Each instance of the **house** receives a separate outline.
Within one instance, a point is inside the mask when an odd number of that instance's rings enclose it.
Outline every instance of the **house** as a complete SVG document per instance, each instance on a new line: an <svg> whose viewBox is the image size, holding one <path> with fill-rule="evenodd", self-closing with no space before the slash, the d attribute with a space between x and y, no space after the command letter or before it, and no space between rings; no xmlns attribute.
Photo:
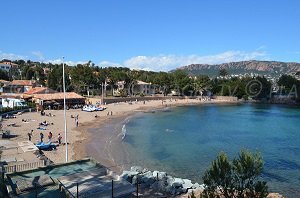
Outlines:
<svg viewBox="0 0 300 198"><path fill-rule="evenodd" d="M9 72L11 68L11 65L9 64L0 63L0 69L4 71Z"/></svg>
<svg viewBox="0 0 300 198"><path fill-rule="evenodd" d="M151 95L155 93L155 90L151 83L147 83L139 80L137 80L135 84L134 83L132 88L133 94L134 94L137 95L135 94Z"/></svg>
<svg viewBox="0 0 300 198"><path fill-rule="evenodd" d="M10 82L11 81L1 80L0 81L0 94L3 93L3 87L7 86Z"/></svg>
<svg viewBox="0 0 300 198"><path fill-rule="evenodd" d="M14 80L4 87L3 88L3 93L22 93L26 92L35 87L39 86L38 83L34 80Z"/></svg>
<svg viewBox="0 0 300 198"><path fill-rule="evenodd" d="M58 93L37 94L33 94L33 102L37 103L37 104L45 106L49 106L53 107L55 106L59 108L59 107L63 107L64 93L62 92L56 92ZM66 105L69 106L80 105L84 105L85 103L85 97L83 97L79 95L74 92L66 92Z"/></svg>
<svg viewBox="0 0 300 198"><path fill-rule="evenodd" d="M35 87L30 89L27 91L23 93L26 95L30 95L41 94L45 94L56 93L58 92L50 88L46 87Z"/></svg>
<svg viewBox="0 0 300 198"><path fill-rule="evenodd" d="M115 88L113 88L113 96L120 96L122 95L121 93L123 89L124 91L126 82L124 81L119 81L115 83Z"/></svg>

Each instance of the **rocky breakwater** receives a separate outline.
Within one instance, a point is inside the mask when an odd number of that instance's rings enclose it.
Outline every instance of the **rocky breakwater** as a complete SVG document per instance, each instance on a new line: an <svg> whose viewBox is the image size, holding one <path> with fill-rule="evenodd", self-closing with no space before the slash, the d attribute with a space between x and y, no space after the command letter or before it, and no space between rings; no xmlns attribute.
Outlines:
<svg viewBox="0 0 300 198"><path fill-rule="evenodd" d="M160 192L165 193L172 195L179 195L185 193L191 193L192 191L200 193L204 190L204 184L201 185L197 183L193 183L190 181L192 180L173 177L167 174L166 172L154 171L153 172L139 166L135 166L131 167L130 171L123 171L121 177L134 185L139 184L142 188Z"/></svg>

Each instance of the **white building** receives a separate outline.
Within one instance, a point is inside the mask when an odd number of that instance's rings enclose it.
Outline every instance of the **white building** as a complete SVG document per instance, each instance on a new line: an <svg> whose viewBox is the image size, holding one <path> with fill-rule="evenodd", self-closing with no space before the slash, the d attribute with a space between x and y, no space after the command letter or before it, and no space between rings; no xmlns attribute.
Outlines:
<svg viewBox="0 0 300 198"><path fill-rule="evenodd" d="M10 71L11 67L11 65L9 64L0 63L0 69L5 71L8 72Z"/></svg>

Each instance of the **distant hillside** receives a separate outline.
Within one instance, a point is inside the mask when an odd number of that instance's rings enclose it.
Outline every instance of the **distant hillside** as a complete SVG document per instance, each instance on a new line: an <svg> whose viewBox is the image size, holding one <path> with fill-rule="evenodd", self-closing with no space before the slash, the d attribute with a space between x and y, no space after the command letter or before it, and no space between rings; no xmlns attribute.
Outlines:
<svg viewBox="0 0 300 198"><path fill-rule="evenodd" d="M212 77L218 75L220 69L226 69L229 73L230 74L235 74L254 73L264 75L278 76L281 74L287 74L295 72L300 71L300 63L285 62L267 61L258 61L255 60L251 61L247 61L233 62L213 65L205 64L193 64L186 66L181 67L176 69L187 71L189 75L195 75L202 74L207 75Z"/></svg>

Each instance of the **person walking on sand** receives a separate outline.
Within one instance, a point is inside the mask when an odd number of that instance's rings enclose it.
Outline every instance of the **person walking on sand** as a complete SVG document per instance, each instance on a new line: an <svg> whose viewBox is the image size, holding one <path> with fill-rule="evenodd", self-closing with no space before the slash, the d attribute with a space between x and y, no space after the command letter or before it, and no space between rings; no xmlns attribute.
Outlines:
<svg viewBox="0 0 300 198"><path fill-rule="evenodd" d="M112 110L110 115L112 116L113 114Z"/></svg>
<svg viewBox="0 0 300 198"><path fill-rule="evenodd" d="M53 135L51 131L50 131L48 135L48 141L51 141Z"/></svg>
<svg viewBox="0 0 300 198"><path fill-rule="evenodd" d="M42 132L40 134L40 139L42 143L43 141L44 136Z"/></svg>
<svg viewBox="0 0 300 198"><path fill-rule="evenodd" d="M32 133L29 132L28 135L28 140L31 141Z"/></svg>
<svg viewBox="0 0 300 198"><path fill-rule="evenodd" d="M77 128L79 124L79 123L78 119L79 118L75 119L76 125Z"/></svg>
<svg viewBox="0 0 300 198"><path fill-rule="evenodd" d="M58 137L58 143L60 146L62 137L59 132Z"/></svg>

